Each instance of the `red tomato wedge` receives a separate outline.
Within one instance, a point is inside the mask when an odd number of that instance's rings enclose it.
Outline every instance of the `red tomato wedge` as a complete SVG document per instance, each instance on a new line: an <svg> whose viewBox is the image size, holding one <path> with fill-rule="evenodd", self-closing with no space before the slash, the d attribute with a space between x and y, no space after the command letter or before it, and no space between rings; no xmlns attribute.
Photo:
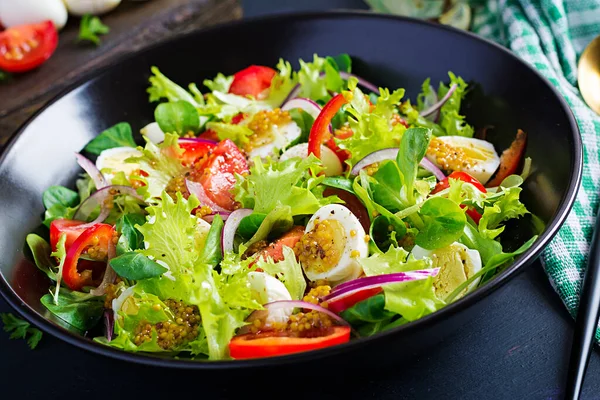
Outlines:
<svg viewBox="0 0 600 400"><path fill-rule="evenodd" d="M235 201L231 191L236 181L235 174L241 174L249 172L245 156L231 140L227 139L220 142L215 147L201 162L195 164L195 171L190 175L190 179L200 183L203 187L208 197L217 205L228 210L235 210Z"/></svg>
<svg viewBox="0 0 600 400"><path fill-rule="evenodd" d="M486 193L487 191L483 185L475 178L468 174L469 173L458 171L453 172L444 179L437 183L431 194L434 194L443 190L449 187L449 178L460 180L467 183L473 184L477 189L483 193Z"/></svg>
<svg viewBox="0 0 600 400"><path fill-rule="evenodd" d="M350 338L350 327L344 326L336 326L330 329L328 335L308 338L301 338L282 336L276 336L272 333L245 334L234 337L229 344L230 356L235 359L244 359L279 356L324 348L348 342Z"/></svg>
<svg viewBox="0 0 600 400"><path fill-rule="evenodd" d="M500 165L498 170L495 175L487 184L488 187L492 187L499 186L505 178L517 171L525 151L527 136L525 132L519 129L515 138L510 147L503 152L500 158Z"/></svg>
<svg viewBox="0 0 600 400"><path fill-rule="evenodd" d="M229 93L243 96L250 95L256 98L258 98L260 94L270 87L272 80L276 73L275 69L263 66L253 65L236 73L229 89Z"/></svg>
<svg viewBox="0 0 600 400"><path fill-rule="evenodd" d="M68 250L71 246L74 241L85 231L85 228L77 228L82 225L86 222L75 220L61 219L57 219L52 221L50 227L50 243L52 251L56 251L57 244L60 238L61 234L66 234L65 248Z"/></svg>
<svg viewBox="0 0 600 400"><path fill-rule="evenodd" d="M25 72L33 69L39 66L49 58L54 52L58 43L58 34L56 29L51 21L45 21L37 24L23 25L10 28L0 33L0 70L13 73Z"/></svg>
<svg viewBox="0 0 600 400"><path fill-rule="evenodd" d="M333 312L339 313L351 307L360 302L378 294L382 292L383 289L379 287L376 288L366 289L332 301L327 302L327 308Z"/></svg>
<svg viewBox="0 0 600 400"><path fill-rule="evenodd" d="M308 155L313 154L320 159L321 151L321 145L327 141L329 137L329 126L333 118L336 114L347 101L343 94L341 93L335 96L324 106L314 122L309 135L308 144Z"/></svg>
<svg viewBox="0 0 600 400"><path fill-rule="evenodd" d="M284 260L283 249L283 245L293 249L296 244L301 238L304 234L304 227L300 226L294 226L291 230L287 232L281 237L270 244L264 249L259 252L258 257L263 257L263 260L270 256L274 262L278 262Z"/></svg>
<svg viewBox="0 0 600 400"><path fill-rule="evenodd" d="M180 157L183 164L187 166L191 166L194 162L202 157L206 156L212 150L217 146L217 144L208 142L188 141L182 142L181 140L179 143L180 148L184 150L184 153Z"/></svg>
<svg viewBox="0 0 600 400"><path fill-rule="evenodd" d="M92 286L94 283L93 272L90 268L95 264L86 263L87 260L79 260L83 252L92 246L100 251L108 251L109 241L113 240L114 229L111 225L99 223L85 230L72 244L67 251L65 262L63 267L62 276L63 280L68 287L73 290L79 290L85 286Z"/></svg>

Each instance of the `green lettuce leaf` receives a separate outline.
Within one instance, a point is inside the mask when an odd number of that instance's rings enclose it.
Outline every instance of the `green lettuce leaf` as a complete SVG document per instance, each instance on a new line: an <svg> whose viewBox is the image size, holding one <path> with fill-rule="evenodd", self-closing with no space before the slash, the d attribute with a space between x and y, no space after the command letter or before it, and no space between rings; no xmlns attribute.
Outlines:
<svg viewBox="0 0 600 400"><path fill-rule="evenodd" d="M464 121L465 117L460 114L461 103L467 91L467 85L465 81L451 72L448 73L450 80L450 85L448 86L441 82L438 91L438 96L440 99L444 97L452 84L456 84L457 88L440 110L439 124L444 130L446 135L455 136L473 137L474 131L473 127Z"/></svg>
<svg viewBox="0 0 600 400"><path fill-rule="evenodd" d="M412 321L420 318L437 310L446 304L436 297L433 282L433 276L426 279L417 281L389 284L384 286L385 302L385 309L403 316L407 320ZM425 269L432 267L430 259L416 260L411 257L407 259L408 254L403 248L391 247L386 253L377 253L367 258L359 259L367 276L371 276Z"/></svg>
<svg viewBox="0 0 600 400"><path fill-rule="evenodd" d="M59 204L65 207L76 207L79 203L79 197L78 193L72 190L62 186L51 186L45 190L42 196L43 203L45 208L47 209L51 208L54 204Z"/></svg>
<svg viewBox="0 0 600 400"><path fill-rule="evenodd" d="M137 147L133 137L131 126L125 122L121 122L105 130L87 144L84 148L85 151L97 155L107 149L118 147Z"/></svg>
<svg viewBox="0 0 600 400"><path fill-rule="evenodd" d="M447 246L459 239L462 235L466 221L465 212L455 203L447 198L439 197L432 197L423 203L420 211L420 215L423 220L424 225L417 235L415 239L416 244L426 249L433 250Z"/></svg>
<svg viewBox="0 0 600 400"><path fill-rule="evenodd" d="M132 174L132 179L138 180L146 184L137 190L142 193L147 200L154 198L158 198L171 180L176 177L183 175L187 169L182 165L181 161L177 156L183 152L178 143L178 136L174 134L166 133L163 143L157 145L146 139L146 144L144 148L138 147L142 153L142 157L133 157L131 160L140 164L140 169L148 174L147 176Z"/></svg>
<svg viewBox="0 0 600 400"><path fill-rule="evenodd" d="M192 93L189 92L169 79L164 75L160 71L157 67L153 66L151 70L153 74L149 79L151 85L147 90L150 102L153 102L165 99L170 102L185 101L198 108L204 105L204 101L201 94L194 84L190 84L189 88Z"/></svg>
<svg viewBox="0 0 600 400"><path fill-rule="evenodd" d="M27 235L26 240L33 257L34 262L38 269L45 273L51 280L55 281L57 280L56 273L56 266L51 257L52 250L48 242L38 235L32 233Z"/></svg>
<svg viewBox="0 0 600 400"><path fill-rule="evenodd" d="M500 226L500 223L513 218L518 218L528 213L527 209L521 202L519 198L522 189L519 187L511 187L501 190L503 195L490 206L485 206L479 225L479 230L481 234L488 238L493 239L503 232L505 226Z"/></svg>
<svg viewBox="0 0 600 400"><path fill-rule="evenodd" d="M234 76L226 76L219 72L216 77L212 80L206 79L203 82L204 86L205 86L212 91L228 92L232 82L233 82Z"/></svg>
<svg viewBox="0 0 600 400"><path fill-rule="evenodd" d="M284 259L276 263L270 258L265 261L262 257L258 258L256 263L256 267L261 269L266 273L275 277L281 281L287 288L293 300L300 300L303 298L306 287L306 281L304 277L302 268L291 248L284 246L283 251Z"/></svg>
<svg viewBox="0 0 600 400"><path fill-rule="evenodd" d="M250 169L250 174L246 176L238 175L233 191L236 201L240 202L245 208L251 208L256 212L265 214L274 209L277 205L290 206L292 211L292 215L301 215L312 214L324 205L340 201L336 196L322 198L322 190L318 190L318 186L325 177L318 174L323 168L321 162L313 154L304 159L294 158L281 162L262 161L258 158L253 159L254 164Z"/></svg>
<svg viewBox="0 0 600 400"><path fill-rule="evenodd" d="M234 124L222 122L210 122L206 124L206 128L212 130L216 132L220 140L231 139L239 148L244 148L245 145L249 143L249 137L255 133L245 125L238 124Z"/></svg>
<svg viewBox="0 0 600 400"><path fill-rule="evenodd" d="M293 225L292 211L290 206L283 206L277 205L272 211L267 214L252 237L244 244L247 247L262 240L266 240L271 235L279 235L291 229Z"/></svg>
<svg viewBox="0 0 600 400"><path fill-rule="evenodd" d="M296 74L293 70L290 63L280 59L277 65L278 74L276 74L271 82L271 85L269 89L269 95L265 101L273 107L279 107L288 96L291 91L296 85L299 82Z"/></svg>
<svg viewBox="0 0 600 400"><path fill-rule="evenodd" d="M70 290L66 288L62 288L55 300L53 294L47 294L42 297L40 301L51 313L67 323L83 332L85 332L96 326L102 316L104 309L104 298L85 293Z"/></svg>
<svg viewBox="0 0 600 400"><path fill-rule="evenodd" d="M176 102L163 103L159 104L155 110L155 119L162 131L177 134L181 136L190 132L197 133L200 127L200 120L198 112L193 105L186 101L174 101Z"/></svg>

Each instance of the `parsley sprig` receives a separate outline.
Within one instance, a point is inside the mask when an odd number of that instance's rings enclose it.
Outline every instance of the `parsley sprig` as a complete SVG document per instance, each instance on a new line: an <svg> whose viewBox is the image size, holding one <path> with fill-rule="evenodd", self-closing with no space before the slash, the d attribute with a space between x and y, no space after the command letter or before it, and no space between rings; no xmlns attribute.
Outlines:
<svg viewBox="0 0 600 400"><path fill-rule="evenodd" d="M99 45L101 41L99 35L104 35L110 32L109 27L102 23L99 17L87 14L82 17L80 25L80 29L78 39L79 42L87 41L93 43L97 46Z"/></svg>
<svg viewBox="0 0 600 400"><path fill-rule="evenodd" d="M29 323L17 317L10 313L0 313L0 317L4 326L3 328L5 332L10 333L10 339L26 339L29 347L33 350L38 344L42 337L42 333L38 328L31 327Z"/></svg>

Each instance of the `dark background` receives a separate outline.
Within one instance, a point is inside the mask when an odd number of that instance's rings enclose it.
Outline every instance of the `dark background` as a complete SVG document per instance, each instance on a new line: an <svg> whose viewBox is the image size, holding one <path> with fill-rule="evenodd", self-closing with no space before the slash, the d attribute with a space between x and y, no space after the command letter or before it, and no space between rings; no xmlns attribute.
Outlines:
<svg viewBox="0 0 600 400"><path fill-rule="evenodd" d="M536 262L502 290L494 294L488 308L469 323L411 362L399 362L396 366L382 370L341 369L326 371L286 370L284 376L275 372L209 373L198 371L175 371L135 365L112 360L86 352L45 334L37 350L31 351L24 341L11 341L6 334L0 333L0 398L57 398L62 397L87 399L104 398L174 397L185 393L203 399L253 397L302 398L447 399L561 399L567 367L573 322L551 287L540 264ZM247 0L242 2L245 17L274 12L339 8L366 8L361 0ZM594 352L583 394L583 399L600 399L600 358ZM9 306L0 299L0 312L11 312Z"/></svg>

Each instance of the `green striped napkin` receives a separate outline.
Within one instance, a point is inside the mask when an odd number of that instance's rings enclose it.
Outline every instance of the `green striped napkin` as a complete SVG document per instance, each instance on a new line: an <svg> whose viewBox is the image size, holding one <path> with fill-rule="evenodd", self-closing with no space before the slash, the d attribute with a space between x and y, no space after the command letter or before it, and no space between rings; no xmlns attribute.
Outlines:
<svg viewBox="0 0 600 400"><path fill-rule="evenodd" d="M455 1L455 15L461 15L457 23L449 23L460 26L466 15L471 19L471 28L475 33L504 45L534 67L552 83L564 97L571 108L579 124L584 145L584 164L582 185L573 209L559 233L542 254L542 262L551 283L572 316L576 315L579 299L579 291L587 262L587 258L600 191L600 118L584 102L577 87L577 61L585 46L600 33L600 0L487 0L467 3ZM380 0L368 2L378 11L394 12L388 8L392 1ZM417 5L435 4L437 0L410 0ZM596 330L596 339L600 341L600 330ZM446 20L442 17L440 21L444 24Z"/></svg>

